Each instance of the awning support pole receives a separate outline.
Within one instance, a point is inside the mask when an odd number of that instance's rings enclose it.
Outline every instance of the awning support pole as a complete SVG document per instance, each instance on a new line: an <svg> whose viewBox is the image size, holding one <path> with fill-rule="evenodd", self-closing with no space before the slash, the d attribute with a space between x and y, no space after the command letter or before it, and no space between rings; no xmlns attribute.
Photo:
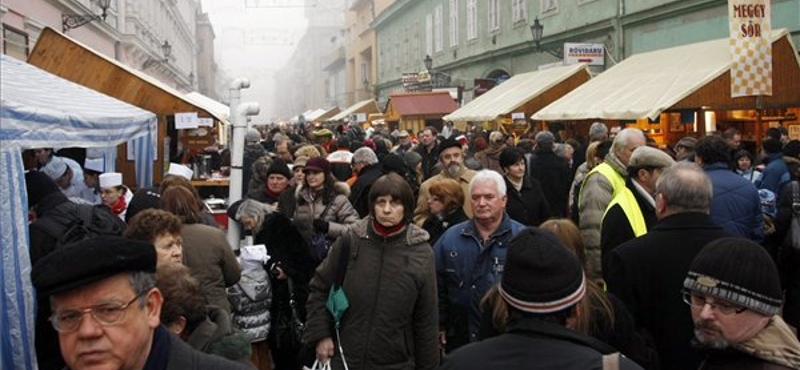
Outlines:
<svg viewBox="0 0 800 370"><path fill-rule="evenodd" d="M243 154L243 148L246 124L246 116L239 120L240 116L238 110L240 103L241 95L240 90L251 86L248 79L238 78L229 86L230 122L232 128L231 153L231 172L229 180L229 189L228 206L241 198ZM238 249L240 237L239 224L234 220L229 220L229 224L227 236L229 244L234 250Z"/></svg>

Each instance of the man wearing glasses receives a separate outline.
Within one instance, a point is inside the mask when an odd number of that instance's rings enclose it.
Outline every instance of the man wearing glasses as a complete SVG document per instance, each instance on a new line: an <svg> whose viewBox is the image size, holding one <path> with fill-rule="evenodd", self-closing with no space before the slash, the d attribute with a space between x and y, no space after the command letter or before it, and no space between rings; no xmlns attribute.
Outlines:
<svg viewBox="0 0 800 370"><path fill-rule="evenodd" d="M31 275L37 294L50 297L52 312L49 320L58 334L61 353L69 370L91 369L126 370L153 369L247 369L242 365L194 350L177 337L170 334L159 320L163 297L155 285L156 251L151 244L119 237L102 236L60 247L37 262L32 270Z"/></svg>
<svg viewBox="0 0 800 370"><path fill-rule="evenodd" d="M782 303L782 293L777 269L771 258L761 246L747 239L729 237L711 242L700 251L694 260L684 282L683 300L691 306L691 315L694 322L694 343L706 357L700 369L705 370L728 369L800 369L800 345L794 333L778 314Z"/></svg>

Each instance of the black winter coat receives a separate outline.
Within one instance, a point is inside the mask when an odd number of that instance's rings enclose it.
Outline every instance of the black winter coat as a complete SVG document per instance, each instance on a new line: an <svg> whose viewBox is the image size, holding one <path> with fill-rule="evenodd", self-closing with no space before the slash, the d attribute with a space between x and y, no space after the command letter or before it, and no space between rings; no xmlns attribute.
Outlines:
<svg viewBox="0 0 800 370"><path fill-rule="evenodd" d="M352 186L349 197L350 202L356 210L361 218L365 217L370 213L369 206L369 201L368 197L371 186L379 177L383 175L380 164L367 165L362 169Z"/></svg>
<svg viewBox="0 0 800 370"><path fill-rule="evenodd" d="M437 143L429 153L423 144L419 144L414 150L422 156L421 166L422 166L423 181L428 179L436 174L434 169L439 160L439 148Z"/></svg>
<svg viewBox="0 0 800 370"><path fill-rule="evenodd" d="M456 210L449 213L443 219L439 219L436 215L429 215L421 227L430 234L429 244L434 245L440 236L450 227L469 219L464 212L462 207L458 206Z"/></svg>
<svg viewBox="0 0 800 370"><path fill-rule="evenodd" d="M796 328L800 326L800 251L792 248L792 239L793 235L791 228L793 213L792 207L793 199L791 182L781 189L777 199L778 211L774 220L776 231L765 240L765 246L775 260L781 274L781 284L785 292L785 299L783 311L783 317L786 322ZM800 238L800 234L794 237Z"/></svg>
<svg viewBox="0 0 800 370"><path fill-rule="evenodd" d="M607 265L608 257L613 249L622 244L636 237L627 217L619 204L615 204L612 208L608 209L603 218L601 230L601 256L602 270L604 274L608 267ZM642 195L632 182L631 178L626 178L626 187L632 192L641 211L648 231L656 224L657 220L655 209Z"/></svg>
<svg viewBox="0 0 800 370"><path fill-rule="evenodd" d="M571 170L565 160L551 151L545 150L546 151L536 150L529 158L527 169L528 173L531 178L539 181L542 187L545 196L548 203L551 216L556 217L564 217L567 213L569 192L572 181Z"/></svg>
<svg viewBox="0 0 800 370"><path fill-rule="evenodd" d="M690 342L694 335L694 327L689 308L682 300L681 294L683 283L692 261L703 246L716 239L732 236L712 221L709 215L702 213L680 213L665 217L647 234L624 243L612 251L608 261L607 282L609 290L625 303L640 329L651 335L661 362L661 370L675 370L696 369L700 363L700 358L691 347Z"/></svg>
<svg viewBox="0 0 800 370"><path fill-rule="evenodd" d="M616 352L613 348L595 339L568 329L558 324L532 319L519 319L509 323L507 332L499 336L465 346L450 354L440 370L456 369L461 370L482 370L486 369L523 370L553 369L564 370L602 370L602 355ZM620 370L643 369L628 358L620 357Z"/></svg>
<svg viewBox="0 0 800 370"><path fill-rule="evenodd" d="M527 176L524 176L521 190L517 191L507 177L505 177L508 198L506 210L510 218L527 226L538 226L549 218L551 213L550 209L540 182Z"/></svg>

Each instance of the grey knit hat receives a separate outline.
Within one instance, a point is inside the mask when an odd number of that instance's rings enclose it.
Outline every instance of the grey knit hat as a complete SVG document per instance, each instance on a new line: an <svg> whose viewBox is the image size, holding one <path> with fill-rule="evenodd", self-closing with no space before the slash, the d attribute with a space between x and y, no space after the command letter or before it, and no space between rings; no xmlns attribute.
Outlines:
<svg viewBox="0 0 800 370"><path fill-rule="evenodd" d="M698 293L727 301L769 316L777 314L781 308L782 300L782 292L777 268L769 254L758 244L748 239L733 237L728 237L716 240L703 247L693 261L683 285L687 289Z"/></svg>

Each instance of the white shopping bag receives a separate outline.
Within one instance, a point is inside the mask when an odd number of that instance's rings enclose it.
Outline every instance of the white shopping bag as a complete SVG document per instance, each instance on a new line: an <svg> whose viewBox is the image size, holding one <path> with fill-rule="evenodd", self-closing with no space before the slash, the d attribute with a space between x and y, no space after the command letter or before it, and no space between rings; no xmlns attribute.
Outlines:
<svg viewBox="0 0 800 370"><path fill-rule="evenodd" d="M311 368L310 368L306 366L303 367L303 370L331 370L330 360L329 360L324 363L322 363L317 360L316 359Z"/></svg>
<svg viewBox="0 0 800 370"><path fill-rule="evenodd" d="M248 246L243 246L240 250L240 262L244 269L249 267L253 268L260 267L264 265L268 262L271 257L267 253L266 245L260 244L256 245Z"/></svg>

